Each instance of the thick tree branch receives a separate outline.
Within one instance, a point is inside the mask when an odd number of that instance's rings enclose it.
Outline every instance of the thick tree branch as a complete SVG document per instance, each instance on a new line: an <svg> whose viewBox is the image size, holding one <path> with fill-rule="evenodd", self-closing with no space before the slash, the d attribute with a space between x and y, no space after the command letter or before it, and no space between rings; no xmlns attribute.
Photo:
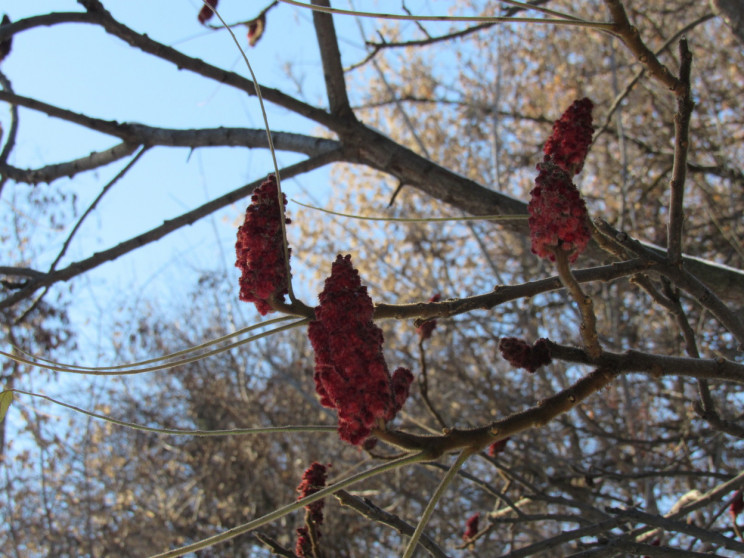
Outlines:
<svg viewBox="0 0 744 558"><path fill-rule="evenodd" d="M344 119L357 120L350 106L347 92L343 67L341 61L341 56L332 15L313 10L313 19L323 67L324 77L329 102L330 112L334 115ZM313 0L313 4L319 6L330 7L330 0Z"/></svg>
<svg viewBox="0 0 744 558"><path fill-rule="evenodd" d="M661 355L631 350L624 353L617 353L604 351L599 358L593 359L581 349L557 344L549 340L549 345L553 359L604 367L623 373L647 373L657 376L680 376L728 381L744 385L744 365L723 358L711 359L701 359Z"/></svg>
<svg viewBox="0 0 744 558"><path fill-rule="evenodd" d="M91 117L30 98L0 91L0 101L5 101L14 105L20 105L81 126L119 138L132 146L131 150L122 157L132 152L139 145L149 146L202 147L229 146L255 148L269 148L265 129L230 128L194 129L181 130L154 127L137 123L123 123ZM333 140L286 132L272 132L274 147L281 151L292 151L314 156L338 149L340 144ZM71 166L77 162L64 163Z"/></svg>
<svg viewBox="0 0 744 558"><path fill-rule="evenodd" d="M689 133L691 116L694 106L691 96L690 78L692 59L692 55L688 47L687 42L684 38L680 43L680 53L681 63L679 79L682 86L677 97L677 111L674 117L675 138L674 145L674 160L670 188L671 192L669 210L668 233L668 258L671 265L681 265L682 249L683 222L684 218L683 204L687 165L687 157L689 145Z"/></svg>

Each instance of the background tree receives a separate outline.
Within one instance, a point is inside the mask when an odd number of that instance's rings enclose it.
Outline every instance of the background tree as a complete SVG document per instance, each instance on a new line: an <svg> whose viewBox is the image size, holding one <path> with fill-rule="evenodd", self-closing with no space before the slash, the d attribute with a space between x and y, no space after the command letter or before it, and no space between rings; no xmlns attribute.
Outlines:
<svg viewBox="0 0 744 558"><path fill-rule="evenodd" d="M310 463L330 464L328 484L408 453L423 452L422 461L355 484L326 502L320 540L311 553L329 556L410 555L416 547L408 542L457 452L468 459L426 523L420 552L444 557L474 552L486 556L739 555L744 547L735 519L742 485L741 402L744 286L742 235L742 50L733 24L704 2L623 3L617 2L450 3L449 19L431 21L422 16L443 14L436 3L403 4L397 14L414 13L412 20L335 16L282 2L253 7L226 0L218 6L227 23L245 22L252 46L248 59L272 62L257 71L285 189L335 212L384 216L383 222L332 216L290 202L288 236L296 301L282 309L308 320L337 253L349 253L375 304L389 366L408 366L416 378L408 400L389 429L374 430L378 445L357 447L338 439L336 413L318 404L313 381L314 356L304 327L290 328L202 359L177 361L171 371L129 376L143 367L104 370L104 365L157 358L255 324L259 318L240 301L233 255L173 261L178 275L119 292L116 276L140 256L148 264L170 252L198 250L185 227L245 199L272 171L269 157L236 172L226 156L204 166L205 181L220 183L225 192L147 230L100 243L75 235L97 211L104 226L122 209L104 204L113 189L155 183L166 192L183 192L180 176L199 173L193 160L144 167L170 149L224 146L269 150L257 104L244 105L251 118L230 115L170 127L166 111L141 125L135 108L112 105L106 114L95 114L56 91L21 91L12 61L41 33L92 27L138 60L157 58L163 77L180 84L186 71L222 91L236 90L235 107L258 92L252 80L207 49L159 37L159 9L207 23L212 39L226 33L207 9L176 2L154 8L143 3L139 19L114 4L80 0L79 8L12 19L0 27L0 42L14 41L4 61L0 98L9 108L0 163L6 216L3 313L8 344L59 361L75 360L75 342L93 370L76 367L82 382L40 374L18 354L4 361L4 389L42 393L55 388L62 401L130 424L128 429L17 394L5 422L3 547L12 555L144 556L200 541L288 504ZM574 177L594 221L593 242L571 267L594 310L571 282L570 272L532 254L526 208L551 127L573 100L593 100L595 133L583 170ZM97 133L92 154L76 151L61 163L39 163L26 151L25 121L33 124L36 112ZM295 529L304 523L301 509L198 552L206 556L295 555ZM302 54L286 50L293 22L310 20L317 36L325 99L313 98L317 84L303 76ZM504 338L547 339L553 362L531 374L501 357ZM305 424L306 430L221 436L223 430ZM93 342L88 320L97 313L110 348ZM517 218L413 222L394 219L469 216ZM314 186L328 175L307 172L333 164L330 191ZM596 315L599 355L586 333L591 312ZM87 209L80 211L75 197L98 179L99 193L85 192ZM143 68L134 91L157 91ZM292 132L276 131L275 119L288 112ZM136 430L132 426L188 431L186 436ZM63 48L95 45L83 32ZM211 48L234 54L236 48L223 40ZM430 337L422 333L428 319L438 319ZM138 204L155 205L155 187ZM52 223L52 229L34 230L34 220ZM81 302L89 288L98 307ZM280 80L275 53L287 63ZM459 22L454 14L483 19ZM233 239L237 225L222 226ZM346 47L349 37L365 48Z"/></svg>

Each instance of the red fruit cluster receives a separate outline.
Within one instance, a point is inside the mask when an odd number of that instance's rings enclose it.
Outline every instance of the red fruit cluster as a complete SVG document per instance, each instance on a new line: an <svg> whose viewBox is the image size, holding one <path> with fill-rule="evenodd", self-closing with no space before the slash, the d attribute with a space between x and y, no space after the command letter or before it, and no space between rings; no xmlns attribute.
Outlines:
<svg viewBox="0 0 744 558"><path fill-rule="evenodd" d="M299 495L298 500L315 493L325 487L326 481L327 467L317 462L313 462L303 473L302 481L296 489ZM323 513L324 501L320 500L305 506L310 519L317 525L322 525L323 521Z"/></svg>
<svg viewBox="0 0 744 558"><path fill-rule="evenodd" d="M326 279L324 289L319 296L320 304L315 310L316 320L309 324L308 335L315 352L315 385L322 405L337 410L339 421L339 434L342 439L356 445L361 443L379 423L391 420L400 409L408 396L413 374L405 368L397 368L391 378L382 351L383 333L372 321L374 306L351 262L351 257L339 255L332 266L331 276Z"/></svg>
<svg viewBox="0 0 744 558"><path fill-rule="evenodd" d="M214 12L207 6L208 5L215 9L219 0L205 0L205 5L203 5L198 15L199 22L203 24L213 17Z"/></svg>
<svg viewBox="0 0 744 558"><path fill-rule="evenodd" d="M476 513L469 518L466 522L466 529L463 535L463 540L469 540L473 538L478 533L480 513Z"/></svg>
<svg viewBox="0 0 744 558"><path fill-rule="evenodd" d="M584 98L573 103L554 124L552 134L544 146L544 155L571 176L581 171L590 146L594 129L592 125L592 114L593 104L590 99Z"/></svg>
<svg viewBox="0 0 744 558"><path fill-rule="evenodd" d="M302 482L297 486L298 500L315 493L325 487L326 482L327 466L321 464L317 462L313 462L303 473ZM307 525L312 525L317 538L321 537L316 527L323 524L323 513L324 501L320 500L305 506L306 512L306 521ZM296 555L300 557L312 556L312 541L308 526L296 529L296 534L297 538L295 550Z"/></svg>
<svg viewBox="0 0 744 558"><path fill-rule="evenodd" d="M236 245L236 267L240 268L242 273L240 280L240 299L247 302L254 302L261 316L273 311L269 301L273 297L282 302L288 291L288 282L287 271L284 259L283 240L276 179L274 175L270 175L253 193L250 205L247 209L244 223L238 229ZM283 202L285 207L287 202L285 196ZM290 224L290 220L286 219L285 223Z"/></svg>
<svg viewBox="0 0 744 558"><path fill-rule="evenodd" d="M732 501L730 505L729 511L733 518L735 520L740 513L744 510L744 498L742 490L737 490Z"/></svg>
<svg viewBox="0 0 744 558"><path fill-rule="evenodd" d="M550 364L552 361L547 339L542 338L538 340L532 345L519 338L509 337L501 338L499 345L499 349L504 359L515 367L521 368L525 368L528 372L533 373L539 368L544 365Z"/></svg>
<svg viewBox="0 0 744 558"><path fill-rule="evenodd" d="M423 341L430 338L437 324L437 320L433 319L425 322L419 326L416 330L419 335L421 341ZM441 300L441 295L438 293L430 298L428 302L437 302Z"/></svg>
<svg viewBox="0 0 744 558"><path fill-rule="evenodd" d="M303 558L312 556L312 541L307 527L296 528L296 535L297 539L296 543L295 552L296 556Z"/></svg>
<svg viewBox="0 0 744 558"><path fill-rule="evenodd" d="M507 443L510 437L508 437L493 443L489 446L488 453L489 456L494 457L504 451Z"/></svg>
<svg viewBox="0 0 744 558"><path fill-rule="evenodd" d="M529 223L532 245L532 252L543 258L555 259L554 250L559 249L570 253L569 260L572 264L586 247L591 235L588 223L587 207L578 190L564 170L549 160L538 165L539 174L535 181L536 186L531 192L531 198L528 205Z"/></svg>

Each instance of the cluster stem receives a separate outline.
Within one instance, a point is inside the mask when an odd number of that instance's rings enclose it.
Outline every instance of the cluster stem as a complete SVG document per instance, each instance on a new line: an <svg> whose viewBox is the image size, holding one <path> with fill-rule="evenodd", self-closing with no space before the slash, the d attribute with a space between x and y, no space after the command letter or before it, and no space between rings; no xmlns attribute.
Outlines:
<svg viewBox="0 0 744 558"><path fill-rule="evenodd" d="M568 259L569 255L566 251L558 247L554 251L558 273L561 281L578 305L582 318L580 329L585 348L591 359L595 359L599 358L602 352L598 337L596 326L596 317L594 311L592 298L585 294L578 282L571 271Z"/></svg>

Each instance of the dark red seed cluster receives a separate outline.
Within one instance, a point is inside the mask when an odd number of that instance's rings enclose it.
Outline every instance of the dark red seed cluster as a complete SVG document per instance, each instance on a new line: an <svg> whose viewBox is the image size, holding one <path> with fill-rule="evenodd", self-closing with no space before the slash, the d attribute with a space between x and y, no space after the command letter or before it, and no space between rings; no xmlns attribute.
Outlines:
<svg viewBox="0 0 744 558"><path fill-rule="evenodd" d="M312 541L307 527L296 528L296 538L297 536L295 551L296 556L303 558L312 556Z"/></svg>
<svg viewBox="0 0 744 558"><path fill-rule="evenodd" d="M574 262L587 246L591 235L586 206L578 190L564 170L548 160L538 165L539 174L535 181L535 187L531 192L531 197L528 208L532 252L541 257L555 261L554 249L563 250L570 254L569 261Z"/></svg>
<svg viewBox="0 0 744 558"><path fill-rule="evenodd" d="M478 533L479 525L480 513L476 513L469 518L466 522L466 529L463 535L463 540L469 540L473 538Z"/></svg>
<svg viewBox="0 0 744 558"><path fill-rule="evenodd" d="M433 319L425 322L419 326L416 330L419 335L421 341L423 341L430 338L437 324L437 320ZM430 298L428 302L437 302L441 300L441 295L438 293Z"/></svg>
<svg viewBox="0 0 744 558"><path fill-rule="evenodd" d="M315 493L324 488L326 483L327 467L317 462L313 462L303 473L302 482L297 486L298 500ZM324 501L320 500L305 506L310 518L316 525L322 525L323 521L323 513Z"/></svg>
<svg viewBox="0 0 744 558"><path fill-rule="evenodd" d="M321 537L317 527L323 524L323 514L324 500L319 500L305 506L306 512L306 526L301 528L296 529L296 543L295 552L298 557L313 556L312 545L312 540L309 529L312 528L317 539ZM314 461L304 472L301 483L297 486L298 500L313 494L325 487L327 471L327 466Z"/></svg>
<svg viewBox="0 0 744 558"><path fill-rule="evenodd" d="M594 130L592 123L592 114L593 104L590 99L584 98L573 103L554 124L552 134L544 146L544 155L571 176L581 171L591 143Z"/></svg>
<svg viewBox="0 0 744 558"><path fill-rule="evenodd" d="M744 498L742 490L737 490L732 501L730 505L729 512L735 520L739 514L744 510Z"/></svg>
<svg viewBox="0 0 744 558"><path fill-rule="evenodd" d="M512 337L501 338L499 345L499 349L504 359L515 367L521 368L525 368L528 372L533 373L539 368L544 365L550 364L552 360L548 344L548 340L543 338L539 339L532 345L521 339Z"/></svg>
<svg viewBox="0 0 744 558"><path fill-rule="evenodd" d="M489 446L488 453L489 456L494 457L504 451L507 443L510 438L508 437L493 443Z"/></svg>
<svg viewBox="0 0 744 558"><path fill-rule="evenodd" d="M288 291L287 271L284 258L282 229L280 220L281 216L278 199L277 183L274 174L270 176L253 192L250 205L247 209L244 223L238 229L236 245L236 267L240 268L242 273L240 280L240 300L254 303L261 316L273 311L269 301L273 297L278 301L283 301ZM285 223L290 224L290 220L286 219ZM284 196L284 207L287 202Z"/></svg>
<svg viewBox="0 0 744 558"><path fill-rule="evenodd" d="M198 15L198 19L200 23L204 24L213 17L214 13L207 5L203 5ZM213 8L216 8L218 0L206 0L205 4L207 4Z"/></svg>
<svg viewBox="0 0 744 558"><path fill-rule="evenodd" d="M383 332L372 321L374 305L351 262L351 257L339 255L332 266L331 276L326 279L324 288L319 296L320 304L315 310L316 320L309 324L308 334L315 352L315 385L322 405L337 410L339 421L339 434L342 439L356 445L361 443L378 423L390 421L400 409L407 398L414 375L406 368L398 368L391 377L382 352Z"/></svg>

